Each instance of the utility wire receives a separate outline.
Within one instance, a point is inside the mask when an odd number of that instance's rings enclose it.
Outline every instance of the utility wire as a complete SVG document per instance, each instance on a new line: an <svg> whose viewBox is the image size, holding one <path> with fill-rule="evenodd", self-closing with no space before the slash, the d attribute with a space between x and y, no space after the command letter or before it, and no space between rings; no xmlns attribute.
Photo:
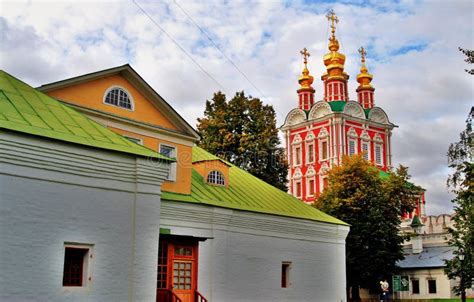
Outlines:
<svg viewBox="0 0 474 302"><path fill-rule="evenodd" d="M179 49L187 55L189 59L199 67L203 73L204 73L211 79L225 92L225 88L208 72L184 49L181 45L156 22L135 0L131 1L142 11L144 15L146 15L155 26L160 29L160 31L166 35Z"/></svg>
<svg viewBox="0 0 474 302"><path fill-rule="evenodd" d="M172 0L175 4L186 16L193 24L195 26L202 32L216 49L224 56L241 75L248 81L251 85L263 98L268 99L264 94L250 79L221 49L207 33L202 27L197 24L194 20L184 9L176 0Z"/></svg>

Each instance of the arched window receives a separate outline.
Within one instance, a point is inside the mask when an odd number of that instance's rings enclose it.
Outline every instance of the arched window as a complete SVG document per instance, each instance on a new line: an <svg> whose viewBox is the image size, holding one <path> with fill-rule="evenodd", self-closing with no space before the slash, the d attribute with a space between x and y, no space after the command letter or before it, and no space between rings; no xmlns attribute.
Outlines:
<svg viewBox="0 0 474 302"><path fill-rule="evenodd" d="M207 181L210 184L221 185L225 185L225 180L224 176L220 171L214 170L208 174Z"/></svg>
<svg viewBox="0 0 474 302"><path fill-rule="evenodd" d="M104 101L105 103L131 110L133 110L132 101L130 95L124 89L117 87L113 87L107 91Z"/></svg>

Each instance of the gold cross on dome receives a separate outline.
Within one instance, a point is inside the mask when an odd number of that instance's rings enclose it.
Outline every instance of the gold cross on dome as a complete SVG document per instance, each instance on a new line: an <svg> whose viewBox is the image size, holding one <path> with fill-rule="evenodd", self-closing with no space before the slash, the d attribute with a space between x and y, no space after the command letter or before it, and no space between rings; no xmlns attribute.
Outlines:
<svg viewBox="0 0 474 302"><path fill-rule="evenodd" d="M310 53L308 52L306 48L305 48L299 52L301 53L299 54L303 55L304 61L305 66L307 63L307 58L310 57Z"/></svg>
<svg viewBox="0 0 474 302"><path fill-rule="evenodd" d="M330 10L329 10L326 16L329 22L330 20L331 24L331 26L330 24L332 34L334 35L335 31L335 24L337 24L339 20L333 9L332 9Z"/></svg>
<svg viewBox="0 0 474 302"><path fill-rule="evenodd" d="M365 62L366 55L367 53L364 48L364 47L361 46L358 51L361 56L362 63L363 62Z"/></svg>

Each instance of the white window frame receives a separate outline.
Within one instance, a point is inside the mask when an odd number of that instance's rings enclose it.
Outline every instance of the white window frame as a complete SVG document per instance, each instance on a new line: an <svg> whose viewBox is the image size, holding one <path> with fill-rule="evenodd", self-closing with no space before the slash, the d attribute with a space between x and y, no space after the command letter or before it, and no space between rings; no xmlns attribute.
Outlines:
<svg viewBox="0 0 474 302"><path fill-rule="evenodd" d="M221 186L225 186L226 184L225 176L224 175L221 171L217 170L213 170L209 172L206 179L206 182L211 185ZM213 177L216 182L210 182L209 180L210 176L212 179ZM215 174L217 174L214 176L210 174L213 173L216 172ZM221 179L222 181L222 183L218 183L220 182Z"/></svg>
<svg viewBox="0 0 474 302"><path fill-rule="evenodd" d="M294 196L298 198L302 198L303 194L302 180L300 179L296 180L294 180ZM300 195L296 194L298 193L297 187L299 183L300 185Z"/></svg>
<svg viewBox="0 0 474 302"><path fill-rule="evenodd" d="M306 163L314 163L315 161L316 156L315 151L314 145L315 145L313 141L309 142L307 142L305 147L306 155L306 159L307 159ZM309 150L312 149L312 153L313 157L311 161L309 155Z"/></svg>
<svg viewBox="0 0 474 302"><path fill-rule="evenodd" d="M303 165L302 149L302 145L301 143L293 146L293 166L295 167L299 167ZM299 154L299 157L300 161L298 164L297 160ZM297 152L297 151L299 147L299 152Z"/></svg>
<svg viewBox="0 0 474 302"><path fill-rule="evenodd" d="M358 144L357 139L353 138L349 138L348 141L348 155L350 156L358 154ZM352 154L351 151L351 143L353 143L354 148L354 152Z"/></svg>
<svg viewBox="0 0 474 302"><path fill-rule="evenodd" d="M177 167L177 161L170 163L170 168L167 179L166 180L171 182L175 182L176 181ZM177 148L176 146L165 143L160 143L159 146L159 153L162 154L161 150L162 146L165 147L173 148L174 152L173 156L169 156L172 158L177 158Z"/></svg>
<svg viewBox="0 0 474 302"><path fill-rule="evenodd" d="M372 160L371 159L370 141L362 141L362 145L361 146L362 152L364 152L364 158L368 161ZM367 150L364 150L364 146L368 147L367 148Z"/></svg>
<svg viewBox="0 0 474 302"><path fill-rule="evenodd" d="M376 142L374 145L374 160L376 164L376 165L380 166L384 166L383 145L383 143ZM380 161L378 161L377 156L377 148L381 149L380 150Z"/></svg>
<svg viewBox="0 0 474 302"><path fill-rule="evenodd" d="M135 107L133 98L131 94L128 90L123 87L119 86L110 86L105 92L103 96L103 104L130 111L134 111ZM129 99L131 104L131 108L129 109L130 108L121 107L121 106L109 103L106 102L106 98L109 92L115 89L120 89L124 91L127 95Z"/></svg>
<svg viewBox="0 0 474 302"><path fill-rule="evenodd" d="M318 154L319 162L326 161L328 160L330 156L329 153L329 141L326 137L325 139L321 139L319 140L319 144L318 148L319 150ZM326 144L326 153L327 157L325 158L322 157L324 153L323 150L323 145L324 141Z"/></svg>
<svg viewBox="0 0 474 302"><path fill-rule="evenodd" d="M82 286L64 286L62 283L62 288L71 291L80 291L85 289L89 284L92 279L91 269L93 256L93 244L80 243L64 242L63 253L63 264L62 277L64 277L64 264L66 249L67 248L83 249L87 251L84 256L83 262L82 279Z"/></svg>
<svg viewBox="0 0 474 302"><path fill-rule="evenodd" d="M306 195L309 197L314 197L316 194L316 181L315 176L311 176L306 178ZM310 187L310 183L312 180L314 183L313 190L313 194L311 194Z"/></svg>

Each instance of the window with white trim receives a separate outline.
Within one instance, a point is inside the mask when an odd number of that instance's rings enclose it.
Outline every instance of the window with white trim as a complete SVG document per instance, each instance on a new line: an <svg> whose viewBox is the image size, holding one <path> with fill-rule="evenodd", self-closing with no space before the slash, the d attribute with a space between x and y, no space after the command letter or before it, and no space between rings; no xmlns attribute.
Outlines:
<svg viewBox="0 0 474 302"><path fill-rule="evenodd" d="M357 140L355 139L349 139L348 142L348 155L351 156L357 153Z"/></svg>
<svg viewBox="0 0 474 302"><path fill-rule="evenodd" d="M362 143L362 152L364 153L363 155L365 160L370 160L370 142L364 141Z"/></svg>
<svg viewBox="0 0 474 302"><path fill-rule="evenodd" d="M299 198L302 197L302 184L300 180L296 181L295 182L295 196Z"/></svg>
<svg viewBox="0 0 474 302"><path fill-rule="evenodd" d="M223 173L217 170L214 170L210 172L207 177L207 181L209 184L220 185L224 186L225 184L225 179Z"/></svg>
<svg viewBox="0 0 474 302"><path fill-rule="evenodd" d="M300 144L299 146L296 146L294 150L295 154L295 165L301 165L302 152Z"/></svg>
<svg viewBox="0 0 474 302"><path fill-rule="evenodd" d="M374 148L375 150L375 161L377 165L383 165L383 149L382 144L378 143L376 143Z"/></svg>
<svg viewBox="0 0 474 302"><path fill-rule="evenodd" d="M160 151L159 153L170 158L176 158L176 148L173 146L168 145L164 144L160 144ZM170 164L170 168L167 179L169 181L176 181L177 162L173 162Z"/></svg>
<svg viewBox="0 0 474 302"><path fill-rule="evenodd" d="M323 175L325 176L321 176L321 192L325 191L324 190L328 185L328 179L327 175Z"/></svg>
<svg viewBox="0 0 474 302"><path fill-rule="evenodd" d="M133 110L133 104L130 96L128 92L126 92L123 88L117 87L113 87L107 91L104 99L104 103L131 110Z"/></svg>
<svg viewBox="0 0 474 302"><path fill-rule="evenodd" d="M307 195L310 196L314 196L315 194L315 181L314 177L307 179Z"/></svg>
<svg viewBox="0 0 474 302"><path fill-rule="evenodd" d="M307 159L307 163L313 163L314 161L314 143L307 143L306 147Z"/></svg>
<svg viewBox="0 0 474 302"><path fill-rule="evenodd" d="M328 158L328 143L327 139L325 140L320 140L319 149L319 159L320 161L327 160Z"/></svg>

